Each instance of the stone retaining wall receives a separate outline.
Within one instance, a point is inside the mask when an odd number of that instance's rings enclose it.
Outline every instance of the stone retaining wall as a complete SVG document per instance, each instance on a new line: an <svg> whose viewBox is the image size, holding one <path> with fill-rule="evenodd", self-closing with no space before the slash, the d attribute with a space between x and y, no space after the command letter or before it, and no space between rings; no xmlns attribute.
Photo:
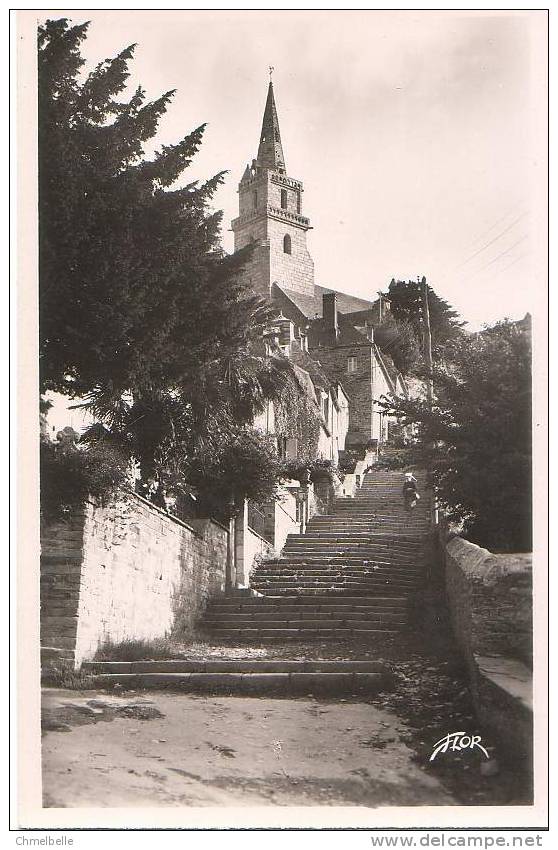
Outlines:
<svg viewBox="0 0 558 850"><path fill-rule="evenodd" d="M474 704L481 725L500 746L500 754L531 770L533 750L532 682L532 557L530 553L496 555L457 536L443 546L446 591L454 634L467 664Z"/></svg>
<svg viewBox="0 0 558 850"><path fill-rule="evenodd" d="M529 666L532 664L532 555L528 553L496 555L457 536L446 544L446 586L449 600L454 631L462 649L466 655L507 655L518 659Z"/></svg>
<svg viewBox="0 0 558 850"><path fill-rule="evenodd" d="M213 520L193 520L184 524L134 494L124 494L118 502L104 508L89 503L83 510L77 510L64 522L43 528L41 538L41 646L57 650L79 666L83 660L92 658L99 645L107 641L118 642L129 639L155 639L175 633L186 637L192 634L196 622L202 614L209 597L224 592L227 551L227 531Z"/></svg>

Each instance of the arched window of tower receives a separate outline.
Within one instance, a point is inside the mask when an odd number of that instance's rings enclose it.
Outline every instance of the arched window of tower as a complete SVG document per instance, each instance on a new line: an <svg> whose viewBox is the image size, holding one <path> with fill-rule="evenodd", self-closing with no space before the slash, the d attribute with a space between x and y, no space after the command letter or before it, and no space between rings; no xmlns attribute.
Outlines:
<svg viewBox="0 0 558 850"><path fill-rule="evenodd" d="M283 247L284 253L289 254L293 253L292 252L291 242L291 238L289 234L284 235L283 243Z"/></svg>
<svg viewBox="0 0 558 850"><path fill-rule="evenodd" d="M281 193L281 208L286 210L287 208L287 190L282 188Z"/></svg>
<svg viewBox="0 0 558 850"><path fill-rule="evenodd" d="M258 200L257 190L254 190L253 195L253 204L254 208L257 208Z"/></svg>

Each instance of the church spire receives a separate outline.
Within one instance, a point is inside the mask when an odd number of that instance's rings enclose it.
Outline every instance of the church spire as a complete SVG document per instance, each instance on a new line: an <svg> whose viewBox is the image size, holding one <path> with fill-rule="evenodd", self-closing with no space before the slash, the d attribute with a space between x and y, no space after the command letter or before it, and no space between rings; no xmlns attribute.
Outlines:
<svg viewBox="0 0 558 850"><path fill-rule="evenodd" d="M279 126L277 111L274 98L273 86L270 78L266 104L263 118L262 129L257 158L257 164L261 167L282 173L285 173L285 162L282 147Z"/></svg>

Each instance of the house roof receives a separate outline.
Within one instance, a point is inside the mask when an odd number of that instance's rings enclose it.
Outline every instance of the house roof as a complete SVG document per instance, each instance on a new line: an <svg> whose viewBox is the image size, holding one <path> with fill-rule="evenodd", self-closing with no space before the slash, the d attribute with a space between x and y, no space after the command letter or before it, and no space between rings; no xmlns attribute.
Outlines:
<svg viewBox="0 0 558 850"><path fill-rule="evenodd" d="M315 361L307 352L303 351L295 340L291 345L289 359L298 367L306 371L309 375L315 387L328 391L331 386L331 382L320 364Z"/></svg>
<svg viewBox="0 0 558 850"><path fill-rule="evenodd" d="M310 350L322 347L332 347L358 345L373 345L366 336L356 329L352 323L342 314L338 314L338 334L335 336L331 327L327 326L325 320L321 318L310 322L308 338Z"/></svg>

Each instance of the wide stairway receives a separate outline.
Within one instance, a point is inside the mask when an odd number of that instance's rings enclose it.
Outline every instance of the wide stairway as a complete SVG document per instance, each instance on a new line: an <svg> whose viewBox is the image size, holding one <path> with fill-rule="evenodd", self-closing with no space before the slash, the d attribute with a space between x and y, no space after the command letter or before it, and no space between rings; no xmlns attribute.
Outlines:
<svg viewBox="0 0 558 850"><path fill-rule="evenodd" d="M259 595L215 599L209 606L205 622L214 638L244 641L282 641L316 639L345 639L399 631L407 625L408 600L423 584L428 549L431 500L426 490L424 473L416 473L421 499L410 513L405 510L402 494L403 473L377 471L367 474L355 498L344 497L336 500L331 515L314 515L308 524L305 534L290 534L280 557L262 562L251 575L251 586Z"/></svg>

